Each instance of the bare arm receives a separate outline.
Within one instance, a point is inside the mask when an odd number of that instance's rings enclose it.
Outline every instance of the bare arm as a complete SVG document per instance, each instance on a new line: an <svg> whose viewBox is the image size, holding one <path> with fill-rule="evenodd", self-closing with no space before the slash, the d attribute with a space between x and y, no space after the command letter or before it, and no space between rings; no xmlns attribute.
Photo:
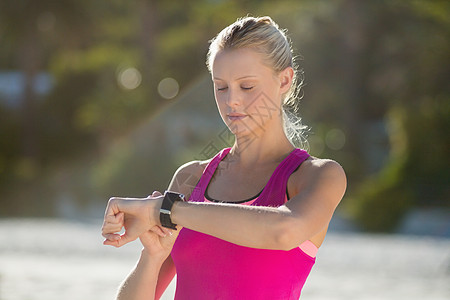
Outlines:
<svg viewBox="0 0 450 300"><path fill-rule="evenodd" d="M256 207L232 204L202 203L196 203L176 202L172 210L172 218L174 222L190 229L214 236L236 244L249 247L269 249L290 250L321 231L328 225L336 207L343 196L346 186L346 178L343 170L338 164L332 161L315 160L305 162L301 169L303 176L299 176L295 183L295 187L298 192L293 198L284 205L278 208L264 207Z"/></svg>
<svg viewBox="0 0 450 300"><path fill-rule="evenodd" d="M169 255L165 260L149 255L143 250L140 258L134 270L130 273L121 286L117 298L118 300L133 299L159 299L163 294L175 275L176 271L173 261Z"/></svg>
<svg viewBox="0 0 450 300"><path fill-rule="evenodd" d="M165 269L161 267L165 264L164 258L150 255L143 250L140 258L136 266L121 285L117 297L118 300L127 300L131 299L135 300L142 299L158 299L164 291L160 292L159 297L156 296L158 290L156 282L157 282L161 272L159 271Z"/></svg>
<svg viewBox="0 0 450 300"><path fill-rule="evenodd" d="M175 266L171 257L170 252L181 227L179 227L177 232L173 232L172 236L161 237L152 232L147 232L140 236L141 241L144 245L144 249L136 266L121 285L117 298L118 300L159 299L175 276L176 272ZM192 182L195 186L197 176L198 162L193 162L183 166L178 169L169 185L168 190L179 192L189 196L192 188ZM159 195L154 193L152 196L160 196ZM160 245L155 248L155 243Z"/></svg>
<svg viewBox="0 0 450 300"><path fill-rule="evenodd" d="M173 261L171 256L169 255L161 267L158 277L157 286L156 285L155 295L155 299L160 299L160 298L163 294L173 279L176 274L176 269Z"/></svg>
<svg viewBox="0 0 450 300"><path fill-rule="evenodd" d="M288 250L297 246L302 242L312 237L327 227L335 209L341 200L346 188L346 176L340 165L333 161L315 159L305 161L300 168L294 182L296 194L286 204L278 208L264 207L250 207L236 204L196 203L176 202L172 209L172 218L173 222L187 228L217 237L239 245L264 249L275 249ZM113 198L108 204L105 219L120 212L124 212L130 218L122 223L126 230L124 235L120 236L114 228L104 228L103 234L107 240L107 244L119 247L135 239L144 232L155 225L159 225L159 208L161 207L162 197L155 197L150 199L133 199Z"/></svg>

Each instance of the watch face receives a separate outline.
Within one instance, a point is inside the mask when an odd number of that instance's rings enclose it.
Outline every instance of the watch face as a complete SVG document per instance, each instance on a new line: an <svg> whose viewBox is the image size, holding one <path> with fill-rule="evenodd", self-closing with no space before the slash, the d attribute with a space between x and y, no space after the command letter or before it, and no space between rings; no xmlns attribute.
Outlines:
<svg viewBox="0 0 450 300"><path fill-rule="evenodd" d="M164 194L165 198L167 196L172 202L179 201L184 201L184 195L180 193L178 193L166 191L165 196Z"/></svg>

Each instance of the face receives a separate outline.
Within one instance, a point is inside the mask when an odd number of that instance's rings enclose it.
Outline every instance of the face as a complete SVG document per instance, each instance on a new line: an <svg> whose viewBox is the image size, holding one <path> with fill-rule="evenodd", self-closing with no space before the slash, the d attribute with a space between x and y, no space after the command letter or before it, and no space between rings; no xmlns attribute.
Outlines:
<svg viewBox="0 0 450 300"><path fill-rule="evenodd" d="M233 134L238 135L250 135L257 137L274 126L282 126L281 117L281 113L282 95L288 91L292 81L293 72L292 68L288 68L280 73L276 74L272 68L263 63L263 56L252 49L245 49L225 50L219 51L215 57L212 66L212 77L214 84L214 91L216 100L221 117Z"/></svg>

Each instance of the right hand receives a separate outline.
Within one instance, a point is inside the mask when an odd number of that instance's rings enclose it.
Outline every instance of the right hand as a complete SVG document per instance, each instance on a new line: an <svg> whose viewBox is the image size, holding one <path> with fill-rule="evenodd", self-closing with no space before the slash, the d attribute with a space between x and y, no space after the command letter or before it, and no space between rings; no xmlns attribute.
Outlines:
<svg viewBox="0 0 450 300"><path fill-rule="evenodd" d="M144 251L148 254L152 256L159 256L165 259L170 253L172 249L180 230L180 228L176 231L160 226L155 226L138 237L144 247ZM161 192L156 191L150 196L155 197L162 196Z"/></svg>

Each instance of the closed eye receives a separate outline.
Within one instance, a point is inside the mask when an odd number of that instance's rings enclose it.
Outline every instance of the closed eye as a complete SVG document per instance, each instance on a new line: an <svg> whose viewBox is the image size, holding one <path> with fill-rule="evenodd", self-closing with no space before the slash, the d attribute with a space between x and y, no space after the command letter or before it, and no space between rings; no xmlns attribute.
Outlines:
<svg viewBox="0 0 450 300"><path fill-rule="evenodd" d="M224 87L222 88L217 88L218 91L224 91L229 87Z"/></svg>
<svg viewBox="0 0 450 300"><path fill-rule="evenodd" d="M240 87L244 90L249 90L253 89L253 87Z"/></svg>

